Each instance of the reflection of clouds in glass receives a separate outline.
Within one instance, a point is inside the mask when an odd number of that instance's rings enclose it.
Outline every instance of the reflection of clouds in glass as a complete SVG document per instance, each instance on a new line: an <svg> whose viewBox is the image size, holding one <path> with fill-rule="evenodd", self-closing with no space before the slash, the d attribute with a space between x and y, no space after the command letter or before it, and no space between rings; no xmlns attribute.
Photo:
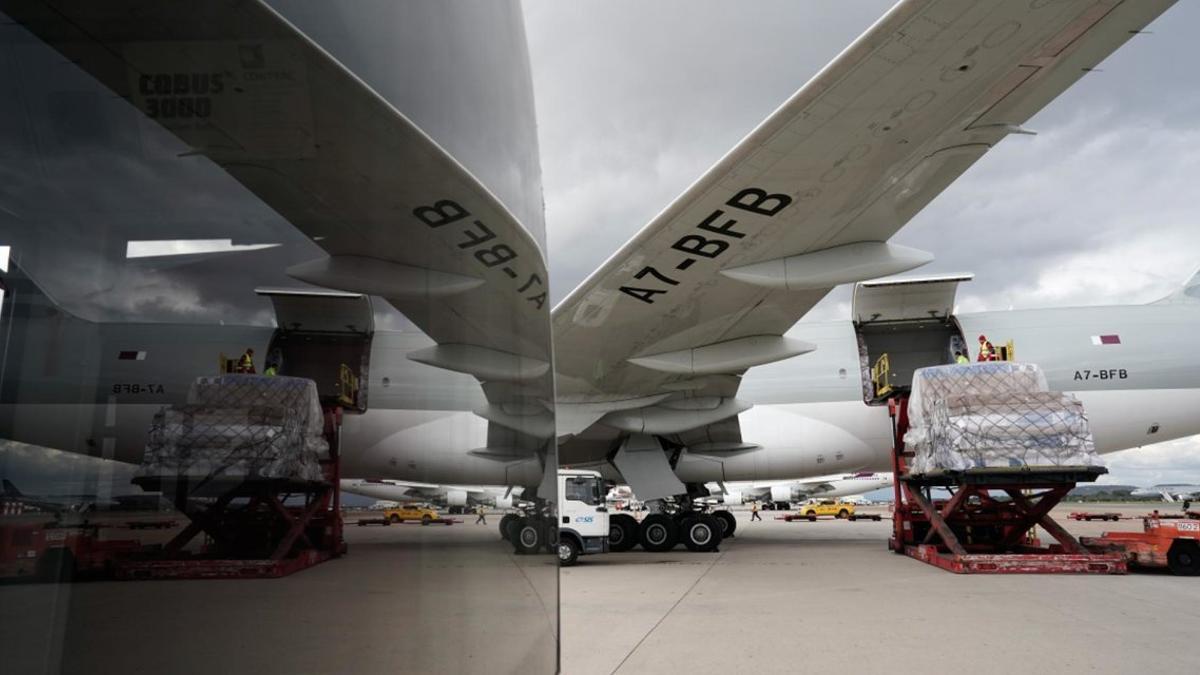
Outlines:
<svg viewBox="0 0 1200 675"><path fill-rule="evenodd" d="M32 495L55 495L111 493L118 494L141 492L130 483L137 466L124 463L55 450L4 439L0 439L0 478L8 480L18 487L21 492Z"/></svg>
<svg viewBox="0 0 1200 675"><path fill-rule="evenodd" d="M88 76L64 63L61 56L17 26L9 26L10 49L0 71L19 94L0 98L0 237L26 273L68 311L90 320L218 323L271 325L270 306L252 292L259 285L300 285L282 274L286 266L318 257L320 249L219 167L203 156L182 156L189 148ZM173 251L139 243L132 247L139 257L128 258L130 242L162 242L179 241Z"/></svg>

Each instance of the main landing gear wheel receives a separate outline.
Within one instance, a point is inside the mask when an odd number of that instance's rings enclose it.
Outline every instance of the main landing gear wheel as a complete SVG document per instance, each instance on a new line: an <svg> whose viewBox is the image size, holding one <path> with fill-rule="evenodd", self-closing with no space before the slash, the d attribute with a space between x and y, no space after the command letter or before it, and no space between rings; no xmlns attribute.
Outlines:
<svg viewBox="0 0 1200 675"><path fill-rule="evenodd" d="M720 531L721 525L716 517L708 515L691 515L683 518L680 525L680 537L687 548L694 552L708 552L716 550L721 538Z"/></svg>
<svg viewBox="0 0 1200 675"><path fill-rule="evenodd" d="M722 531L721 529L722 538L728 538L733 536L737 526L737 522L735 517L730 511L724 510L718 510L711 513L722 523Z"/></svg>
<svg viewBox="0 0 1200 675"><path fill-rule="evenodd" d="M609 552L621 552L630 550L639 543L639 525L635 518L626 514L615 514L610 517Z"/></svg>
<svg viewBox="0 0 1200 675"><path fill-rule="evenodd" d="M514 535L510 530L510 528L513 524L520 519L520 516L513 514L505 514L499 522L499 530L501 538L512 543Z"/></svg>
<svg viewBox="0 0 1200 675"><path fill-rule="evenodd" d="M566 567L573 566L576 562L580 554L580 547L572 537L568 536L563 538L558 542L557 551L560 567Z"/></svg>
<svg viewBox="0 0 1200 675"><path fill-rule="evenodd" d="M1196 541L1176 540L1168 551L1168 568L1173 574L1183 576L1195 576L1200 575L1200 545Z"/></svg>
<svg viewBox="0 0 1200 675"><path fill-rule="evenodd" d="M646 516L640 525L639 532L640 542L645 550L651 552L663 552L672 549L678 542L678 526L673 518L665 514L657 513Z"/></svg>
<svg viewBox="0 0 1200 675"><path fill-rule="evenodd" d="M539 520L532 518L520 518L514 525L510 526L510 530L513 534L513 543L517 553L526 554L533 554L546 544L546 535L544 526Z"/></svg>

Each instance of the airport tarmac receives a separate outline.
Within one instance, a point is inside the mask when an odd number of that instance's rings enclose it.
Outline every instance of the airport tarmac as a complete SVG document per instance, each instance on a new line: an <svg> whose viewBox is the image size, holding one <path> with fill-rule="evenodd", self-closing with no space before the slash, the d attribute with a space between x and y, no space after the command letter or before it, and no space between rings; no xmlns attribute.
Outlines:
<svg viewBox="0 0 1200 675"><path fill-rule="evenodd" d="M1044 672L1191 672L1195 667L1195 629L1200 623L1200 579L1156 574L1117 576L955 575L886 550L891 521L776 522L773 512L763 512L764 522L749 522L749 511L738 510L738 535L714 554L629 552L587 559L561 573L562 672L572 675L684 672L862 672L967 671L984 674L1032 667ZM1107 530L1141 530L1138 519L1110 523L1065 521L1069 511L1118 511L1130 515L1145 513L1157 505L1063 504L1054 514L1075 534L1094 535Z"/></svg>
<svg viewBox="0 0 1200 675"><path fill-rule="evenodd" d="M737 510L739 534L714 554L633 552L587 557L560 575L563 674L857 670L969 669L974 672L1009 672L1018 664L1053 671L1131 672L1192 671L1195 626L1200 624L1200 579L1147 573L1125 576L956 576L886 550L890 521L781 522L768 510L762 522L749 522L749 510ZM455 526L348 527L349 556L278 580L109 582L0 585L0 608L6 626L22 627L0 636L5 672L116 672L271 673L498 672L493 664L552 655L555 565L551 556L515 556L496 534L496 517L477 527L469 516ZM1078 535L1141 528L1140 520L1067 524ZM1062 506L1059 517L1075 509L1145 514L1156 504L1113 505ZM531 664L523 672L546 672L544 662Z"/></svg>

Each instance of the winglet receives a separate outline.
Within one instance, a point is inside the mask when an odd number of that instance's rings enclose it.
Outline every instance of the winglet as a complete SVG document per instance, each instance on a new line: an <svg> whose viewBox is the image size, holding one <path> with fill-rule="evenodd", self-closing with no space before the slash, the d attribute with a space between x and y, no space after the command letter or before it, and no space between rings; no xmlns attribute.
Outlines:
<svg viewBox="0 0 1200 675"><path fill-rule="evenodd" d="M1165 304L1192 303L1200 301L1200 268L1197 268L1187 280L1177 289L1170 294L1152 304Z"/></svg>

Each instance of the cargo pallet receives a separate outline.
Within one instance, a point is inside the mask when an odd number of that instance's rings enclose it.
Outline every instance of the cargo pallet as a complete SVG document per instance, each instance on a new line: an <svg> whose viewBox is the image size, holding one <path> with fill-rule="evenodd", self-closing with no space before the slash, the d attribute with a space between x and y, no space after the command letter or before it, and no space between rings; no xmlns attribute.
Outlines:
<svg viewBox="0 0 1200 675"><path fill-rule="evenodd" d="M138 555L118 561L114 576L124 580L180 579L277 578L291 574L346 553L340 504L340 449L341 407L325 409L325 434L329 444L329 458L321 461L324 480L316 481L268 479L231 481L134 479L141 487L171 496L176 508L188 518L189 524L161 548L146 548ZM199 554L184 549L201 533L207 538ZM303 505L288 505L288 498L302 497Z"/></svg>
<svg viewBox="0 0 1200 675"><path fill-rule="evenodd" d="M907 460L914 454L905 450L903 438L908 428L908 399L904 395L888 400L893 429L894 531L888 543L893 551L956 573L1067 573L1126 574L1126 559L1119 553L1088 551L1048 514L1079 482L1091 482L1107 471L1099 467L1056 467L1049 469L975 469L962 472L942 472L918 475L910 473ZM1040 526L1058 542L1045 547L1029 536L1034 526ZM935 499L932 493L936 487L950 492L950 499Z"/></svg>

